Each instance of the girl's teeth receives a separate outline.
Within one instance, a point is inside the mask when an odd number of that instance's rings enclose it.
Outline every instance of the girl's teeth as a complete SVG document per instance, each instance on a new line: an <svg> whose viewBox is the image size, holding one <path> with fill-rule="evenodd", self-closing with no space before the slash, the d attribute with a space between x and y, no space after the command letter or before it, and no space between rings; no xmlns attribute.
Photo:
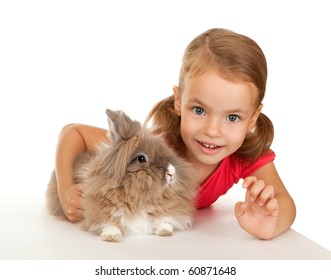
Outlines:
<svg viewBox="0 0 331 280"><path fill-rule="evenodd" d="M204 147L214 149L212 148L216 148L219 146L213 145L209 145L202 142L200 142Z"/></svg>

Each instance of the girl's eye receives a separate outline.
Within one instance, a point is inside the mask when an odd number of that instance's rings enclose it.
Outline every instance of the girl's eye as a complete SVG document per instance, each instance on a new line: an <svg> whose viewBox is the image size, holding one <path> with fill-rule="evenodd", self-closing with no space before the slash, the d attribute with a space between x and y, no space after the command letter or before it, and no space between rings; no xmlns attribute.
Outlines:
<svg viewBox="0 0 331 280"><path fill-rule="evenodd" d="M192 110L195 114L200 115L204 115L204 109L200 107L194 107Z"/></svg>
<svg viewBox="0 0 331 280"><path fill-rule="evenodd" d="M237 115L232 114L228 116L227 119L231 122L236 122L240 120L239 116Z"/></svg>

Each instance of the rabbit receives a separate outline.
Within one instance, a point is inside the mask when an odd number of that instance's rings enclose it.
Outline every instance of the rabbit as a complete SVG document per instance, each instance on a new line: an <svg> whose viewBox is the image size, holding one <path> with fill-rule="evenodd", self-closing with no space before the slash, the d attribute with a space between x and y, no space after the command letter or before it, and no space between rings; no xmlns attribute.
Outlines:
<svg viewBox="0 0 331 280"><path fill-rule="evenodd" d="M137 121L132 121L123 111L114 111L107 109L106 113L108 117L110 143L100 143L96 153L88 152L78 156L74 164L74 183L84 183L84 218L82 224L82 229L98 234L103 241L120 242L125 235L136 234L167 236L172 236L175 230L182 230L189 229L192 225L198 186L196 178L196 173L192 165L178 155L170 148L161 135L156 135ZM65 217L57 192L56 174L53 170L46 192L47 206L51 214L55 216Z"/></svg>

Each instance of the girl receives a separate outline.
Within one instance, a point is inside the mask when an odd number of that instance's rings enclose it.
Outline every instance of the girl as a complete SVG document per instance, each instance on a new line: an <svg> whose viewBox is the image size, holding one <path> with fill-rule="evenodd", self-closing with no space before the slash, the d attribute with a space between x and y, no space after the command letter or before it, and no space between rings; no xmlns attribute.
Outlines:
<svg viewBox="0 0 331 280"><path fill-rule="evenodd" d="M155 132L163 134L169 144L181 155L198 167L201 186L196 207L200 208L209 206L242 178L246 194L244 202L237 202L235 206L235 215L241 227L249 233L261 239L270 239L289 229L295 218L295 205L278 174L273 161L276 154L269 148L273 139L273 124L261 111L266 87L267 73L266 59L261 49L252 39L225 29L211 29L196 37L188 46L183 57L178 86L173 87L173 95L159 102L149 114L148 119L153 121ZM73 171L72 162L77 155L88 150L95 151L97 143L101 141L108 141L106 130L85 125L71 124L62 129L59 139L56 158L56 172L58 180L58 191L62 206L69 220L73 222L80 221L83 217L82 203L83 205L82 185L73 183Z"/></svg>

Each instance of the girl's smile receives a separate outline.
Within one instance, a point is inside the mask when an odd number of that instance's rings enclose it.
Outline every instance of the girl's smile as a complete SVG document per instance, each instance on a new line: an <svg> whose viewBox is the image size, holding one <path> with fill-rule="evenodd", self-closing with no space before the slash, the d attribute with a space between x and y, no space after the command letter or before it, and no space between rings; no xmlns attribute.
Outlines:
<svg viewBox="0 0 331 280"><path fill-rule="evenodd" d="M222 146L212 144L208 144L203 142L201 142L197 140L197 142L200 146L202 152L210 155L218 153L222 147Z"/></svg>
<svg viewBox="0 0 331 280"><path fill-rule="evenodd" d="M258 91L254 84L247 82L236 82L227 80L214 71L208 71L201 75L187 78L184 85L184 90L180 93L178 88L174 87L175 106L175 110L181 117L181 132L182 138L187 148L186 153L186 158L200 168L213 170L223 159L236 151L242 144L249 129L253 127L262 108L262 105L257 108L257 101Z"/></svg>

